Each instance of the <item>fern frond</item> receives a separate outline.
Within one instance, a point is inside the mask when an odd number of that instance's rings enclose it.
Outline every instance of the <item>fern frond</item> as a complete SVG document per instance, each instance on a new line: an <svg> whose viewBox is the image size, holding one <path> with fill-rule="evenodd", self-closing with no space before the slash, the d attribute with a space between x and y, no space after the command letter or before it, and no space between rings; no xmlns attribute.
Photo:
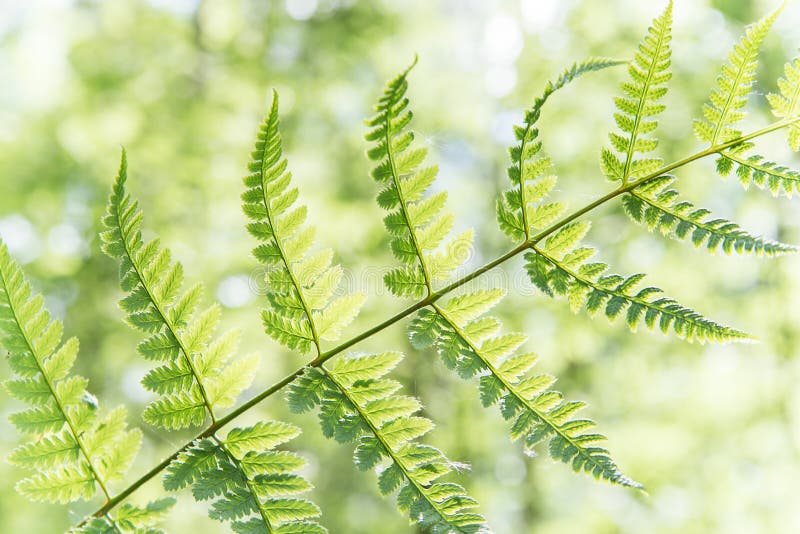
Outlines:
<svg viewBox="0 0 800 534"><path fill-rule="evenodd" d="M414 133L406 129L413 115L408 108L410 100L404 96L408 87L407 76L416 63L416 57L414 63L389 83L375 108L376 114L365 122L371 129L364 138L375 145L367 151L368 158L378 162L371 174L377 183L386 185L377 197L378 205L390 212L383 221L392 238L390 249L403 266L390 271L384 278L385 285L394 295L416 297L431 294L433 282L446 279L469 258L473 240L473 231L469 230L447 240L455 220L451 212L443 211L448 193L444 191L425 197L426 192L435 179L438 170L437 166L423 167L428 149L413 147Z"/></svg>
<svg viewBox="0 0 800 534"><path fill-rule="evenodd" d="M585 73L596 71L626 63L622 61L606 58L591 58L583 62L574 64L563 72L554 82L548 82L542 94L535 100L533 106L525 113L524 124L513 127L518 144L509 150L511 161L507 173L513 187L505 192L497 203L497 218L501 229L513 240L518 241L530 238L531 226L530 221L535 221L538 227L544 227L562 212L562 207L551 206L546 217L542 217L543 211L533 206L555 185L556 177L543 174L550 166L550 160L545 156L539 156L542 144L538 140L539 132L536 126L540 117L543 106L551 95Z"/></svg>
<svg viewBox="0 0 800 534"><path fill-rule="evenodd" d="M94 518L81 527L70 532L77 534L117 534L121 533L142 534L163 534L161 530L154 528L157 524L163 520L175 502L175 498L169 497L153 501L142 507L127 503L121 505L113 520L108 517Z"/></svg>
<svg viewBox="0 0 800 534"><path fill-rule="evenodd" d="M773 93L766 95L773 113L776 117L787 120L797 119L800 115L800 56L784 65L784 71L785 77L779 78L777 84L778 84L779 94ZM788 133L788 144L793 151L800 151L800 125L796 122L789 126Z"/></svg>
<svg viewBox="0 0 800 534"><path fill-rule="evenodd" d="M0 346L8 352L7 362L16 377L5 381L6 390L15 398L32 407L12 415L11 420L21 433L30 435L30 440L17 447L8 457L11 463L30 472L28 477L18 482L16 488L19 493L34 501L63 503L92 499L99 490L109 500L109 483L120 479L126 474L139 450L142 439L141 430L127 428L127 413L124 406L119 406L101 417L97 399L87 391L88 380L71 372L78 354L78 341L74 337L62 343L63 325L45 309L43 296L32 294L31 287L16 262L12 259L4 242L0 238ZM107 521L119 531L125 528L124 523L109 517Z"/></svg>
<svg viewBox="0 0 800 534"><path fill-rule="evenodd" d="M735 329L721 325L680 304L668 297L657 297L663 290L653 287L646 287L637 291L637 287L645 276L638 274L626 277L615 274L604 274L609 267L605 263L588 261L595 255L596 249L580 244L590 226L588 222L573 222L551 235L542 245L532 245L532 251L525 255L527 271L531 280L541 291L550 296L559 295L567 297L571 308L575 312L585 307L592 317L602 309L607 318L613 321L627 309L626 323L633 332L643 320L648 328L653 329L657 326L666 334L671 328L676 335L689 341L707 342L752 341L751 336Z"/></svg>
<svg viewBox="0 0 800 534"><path fill-rule="evenodd" d="M296 496L311 489L311 484L295 472L305 465L305 460L290 452L274 449L299 435L300 429L286 423L275 421L262 421L251 427L232 429L223 440L214 436L197 440L168 466L164 479L164 488L171 492L190 486L196 501L212 501L209 511L209 517L222 522L229 521L231 530L239 534L283 534L296 533L323 534L328 531L314 520L320 515L319 508L311 502Z"/></svg>
<svg viewBox="0 0 800 534"><path fill-rule="evenodd" d="M320 339L331 341L339 339L342 329L353 321L366 298L363 293L333 297L342 279L342 267L332 264L333 253L329 248L313 254L309 253L314 241L314 228L305 226L306 206L295 206L299 191L291 186L291 173L287 171L288 161L283 156L278 111L278 94L274 93L271 110L260 128L249 168L250 174L243 180L248 189L242 194L243 211L251 221L247 226L248 232L261 243L252 251L256 259L270 270L266 278L269 285L268 298L271 306L262 313L264 326L271 337L291 349L306 353L313 345L320 353Z"/></svg>
<svg viewBox="0 0 800 534"><path fill-rule="evenodd" d="M747 189L751 183L762 189L768 189L775 197L782 193L791 198L796 192L800 192L800 172L768 160L758 154L746 154L754 145L749 142L741 143L721 152L716 164L717 172L724 177L730 175L734 170L742 186ZM784 65L785 78L778 79L779 94L770 94L767 96L774 115L786 121L800 121L800 57ZM791 149L797 151L800 147L800 127L797 122L790 122L788 126L788 141Z"/></svg>
<svg viewBox="0 0 800 534"><path fill-rule="evenodd" d="M637 158L636 154L646 154L655 150L658 144L657 138L645 136L657 128L655 117L665 110L665 105L658 103L667 94L667 83L671 78L670 64L671 60L671 52L670 48L672 19L672 1L670 0L663 13L654 20L628 68L630 81L622 84L623 96L614 99L618 112L613 116L622 134L610 133L612 149L604 148L601 155L602 170L609 179L626 183L632 179L637 179L645 176L662 166L663 162L660 158ZM621 154L620 158L614 152Z"/></svg>
<svg viewBox="0 0 800 534"><path fill-rule="evenodd" d="M796 192L800 195L800 171L794 170L770 161L759 155L748 156L743 154L746 149L752 147L749 143L721 153L716 165L717 172L724 177L728 176L735 168L735 173L743 187L747 189L751 183L762 189L767 189L776 197L782 192L788 197L792 197Z"/></svg>
<svg viewBox="0 0 800 534"><path fill-rule="evenodd" d="M162 248L157 238L147 243L143 242L141 232L142 213L137 202L126 192L127 160L123 149L120 169L111 193L103 222L107 230L101 233L104 253L119 261L120 286L128 295L119 302L130 326L149 335L137 348L142 357L161 363L147 374L142 381L143 387L161 396L145 408L144 419L149 423L163 428L178 429L202 424L207 414L214 420L214 409L231 406L239 394L250 385L259 360L255 354L233 361L238 333L229 333L212 342L211 338L220 320L220 307L214 305L200 312L196 311L203 294L203 287L199 284L183 291L184 274L182 264L172 261L169 249Z"/></svg>
<svg viewBox="0 0 800 534"><path fill-rule="evenodd" d="M448 482L436 482L454 469L454 464L435 448L416 441L434 427L433 421L415 414L423 407L417 398L395 394L402 386L386 376L402 359L402 353L392 353L353 355L337 359L329 369L310 368L290 387L288 400L293 410L300 412L318 407L320 423L324 435L341 443L356 442L354 461L358 469L379 471L378 484L383 495L399 490L397 500L399 509L408 514L411 521L429 532L456 533L486 532L485 519L474 511L478 503L467 495L464 487Z"/></svg>
<svg viewBox="0 0 800 534"><path fill-rule="evenodd" d="M618 468L605 449L596 444L606 438L600 434L586 432L596 425L589 419L574 419L575 414L585 403L565 401L561 393L550 388L556 379L546 374L534 374L530 372L539 357L532 353L517 353L517 349L527 341L527 335L516 333L498 334L501 324L499 320L484 315L506 295L501 288L471 292L455 297L443 304L434 304L434 311L423 309L411 323L409 333L412 344L418 348L434 346L448 368L455 370L462 378L480 377L480 394L483 405L488 407L499 402L503 418L512 421L511 436L513 440L524 439L525 451L533 456L535 445L549 441L548 449L552 458L571 465L573 470L589 472L597 478L625 486L641 488L639 484L625 476Z"/></svg>
<svg viewBox="0 0 800 534"><path fill-rule="evenodd" d="M739 227L736 223L720 218L708 219L710 213L707 209L697 208L690 202L681 199L678 191L669 187L675 182L675 176L665 175L633 189L623 197L623 204L626 214L633 220L653 230L658 229L663 235L680 240L690 238L695 247L705 246L710 252L720 248L727 254L735 253L775 256L798 251L796 247L750 234Z"/></svg>
<svg viewBox="0 0 800 534"><path fill-rule="evenodd" d="M712 145L728 142L741 136L741 132L735 128L743 119L746 114L742 110L746 103L754 82L758 63L758 55L763 41L783 8L782 4L780 7L757 22L747 27L744 35L729 53L728 59L717 78L717 87L711 90L709 100L703 107L703 119L695 119L694 130L699 139Z"/></svg>

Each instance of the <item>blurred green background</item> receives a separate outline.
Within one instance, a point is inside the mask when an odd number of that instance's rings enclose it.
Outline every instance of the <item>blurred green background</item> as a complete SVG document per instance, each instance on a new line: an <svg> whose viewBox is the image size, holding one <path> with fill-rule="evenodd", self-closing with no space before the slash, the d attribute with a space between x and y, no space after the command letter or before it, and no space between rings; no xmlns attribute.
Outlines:
<svg viewBox="0 0 800 534"><path fill-rule="evenodd" d="M386 266L393 265L364 151L362 123L386 80L420 54L410 88L417 132L442 168L436 188L448 189L458 228L476 227L478 238L471 269L510 248L494 221L494 197L505 185L506 148L512 141L511 127L550 77L586 55L629 56L663 2L551 0L378 0L108 0L0 0L0 232L70 334L81 337L80 372L91 378L91 389L107 406L123 401L145 433L145 446L130 476L132 481L192 435L155 432L139 420L148 396L138 384L148 366L134 351L139 336L122 324L115 264L99 252L97 231L122 144L129 150L130 190L143 201L146 228L157 231L185 266L225 306L224 325L244 329L243 352L258 350L264 359L250 396L304 362L263 335L257 314L263 300L238 198L249 151L274 87L280 92L285 146L320 244L333 247L349 274L349 283L371 295L348 337L409 304L386 294L380 283ZM399 371L409 391L421 396L438 427L429 440L473 468L460 476L498 533L800 533L797 482L800 478L800 282L798 257L769 260L711 255L684 243L668 242L629 222L616 203L593 212L590 239L619 273L645 272L672 297L716 319L748 330L762 341L753 345L703 346L570 314L564 301L551 301L531 289L517 260L479 280L511 289L500 313L509 327L530 333L529 349L541 354L540 368L559 376L559 387L571 398L586 399L620 466L649 489L648 497L596 482L546 458L524 458L497 412L480 408L475 384L453 377L431 353L413 352L405 338L405 322L356 347L358 351L400 349L410 354ZM772 0L678 0L675 7L674 76L660 130L662 156L671 161L700 149L690 129L728 49L747 24L775 6ZM626 73L619 68L588 76L551 99L542 121L543 139L561 177L556 195L578 208L611 188L599 172L598 153L613 125L611 100ZM317 486L312 495L332 533L402 533L411 531L391 500L379 497L373 474L354 470L350 449L322 438L314 417L289 415L280 397L272 397L243 419L288 418L306 430L293 446L311 460L307 474ZM709 159L679 170L680 187L690 199L767 236L800 243L798 204L755 190L745 193L734 180L720 182ZM0 464L0 532L61 532L93 507L28 504L12 491L22 472ZM800 5L788 7L767 40L746 131L771 122L763 94L772 90L784 64L800 43ZM224 532L186 493L166 526L170 532ZM800 160L788 152L781 133L760 140L760 153L797 168ZM19 407L1 395L0 451L9 451L19 439L4 417ZM157 479L134 494L138 503L161 492Z"/></svg>

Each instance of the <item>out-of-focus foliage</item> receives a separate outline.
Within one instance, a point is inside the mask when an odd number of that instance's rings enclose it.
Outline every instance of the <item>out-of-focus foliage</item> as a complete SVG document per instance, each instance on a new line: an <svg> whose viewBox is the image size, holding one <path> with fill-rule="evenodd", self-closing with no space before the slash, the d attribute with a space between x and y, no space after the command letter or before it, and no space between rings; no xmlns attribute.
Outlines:
<svg viewBox="0 0 800 534"><path fill-rule="evenodd" d="M284 147L319 241L334 248L345 270L344 289L375 295L345 335L372 325L404 305L382 291L384 271L371 266L393 264L364 150L362 122L384 80L420 54L413 87L417 139L440 166L436 188L448 188L455 231L474 226L481 239L465 268L473 268L509 246L496 226L494 200L506 184L507 152L524 110L564 66L589 55L625 57L661 6L630 0L417 1L291 0L62 1L6 3L0 23L0 232L70 336L83 340L77 368L100 399L129 405L129 418L154 399L138 385L150 366L135 353L139 336L122 324L116 266L99 252L100 220L119 145L135 155L137 172L129 185L191 278L202 280L226 309L222 326L243 328L242 349L265 355L255 384L267 385L302 361L263 335L257 308L264 295L263 274L249 253L252 243L239 208L240 177L273 87L281 92ZM497 414L481 409L473 385L459 380L436 361L414 353L398 369L433 421L449 421L429 434L430 443L473 465L461 481L481 503L488 522L499 532L790 532L800 529L800 511L790 503L800 473L799 306L798 258L714 257L627 223L620 203L597 212L591 240L621 272L647 272L679 301L709 311L726 324L744 325L762 341L756 345L699 346L644 332L636 334L570 312L532 287L518 263L488 274L474 289L491 284L514 288L497 312L512 329L528 332L542 371L560 376L559 390L590 402L619 464L650 491L647 497L577 476L544 458L524 463ZM768 1L718 0L711 2L678 1L674 7L671 88L659 119L660 153L668 162L702 148L687 125L699 114L716 71L745 24L776 7ZM538 126L560 180L552 195L577 207L607 190L596 155L614 124L612 99L627 73L612 68L571 84L550 100ZM350 451L322 438L312 416L296 419L308 431L292 443L311 461L301 472L316 485L309 497L323 509L321 521L333 532L407 532L405 523L366 474L353 470ZM701 161L681 171L681 187L693 200L759 234L788 243L800 242L796 202L744 193L734 180L772 186L752 173L719 183L712 161ZM788 5L765 41L755 91L787 95L776 83L800 43L800 6ZM55 532L91 509L28 504L5 485L0 500L0 531ZM206 508L181 498L164 527L173 532L221 532L221 526L206 516ZM138 477L190 435L164 435L144 428L144 446L131 472ZM797 164L780 133L760 140L761 159ZM766 98L750 98L742 132L775 120ZM404 328L397 327L358 349L377 352L405 346ZM286 418L286 404L273 398L241 422ZM13 450L18 438L3 417L2 449ZM156 480L133 498L140 506L161 492ZM4 394L0 399L4 414L19 410L20 405ZM0 463L3 480L20 479L18 469ZM732 167L751 156L731 153Z"/></svg>

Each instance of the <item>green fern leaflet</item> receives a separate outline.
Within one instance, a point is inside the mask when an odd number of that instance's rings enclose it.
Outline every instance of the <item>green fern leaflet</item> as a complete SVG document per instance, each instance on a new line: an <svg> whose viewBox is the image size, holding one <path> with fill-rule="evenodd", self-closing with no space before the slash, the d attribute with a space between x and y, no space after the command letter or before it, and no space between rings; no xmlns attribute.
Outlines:
<svg viewBox="0 0 800 534"><path fill-rule="evenodd" d="M270 269L266 277L270 307L262 313L263 324L271 337L289 348L305 353L313 346L320 352L320 340L336 341L341 335L342 330L357 316L366 297L361 293L333 297L340 284L343 273L341 266L332 264L333 252L330 248L314 253L308 253L314 242L314 227L303 227L307 214L306 206L293 207L298 197L298 190L291 187L291 173L287 171L288 162L282 155L282 142L279 130L278 97L275 92L270 112L260 129L250 165L251 174L243 180L248 189L242 194L243 211L251 221L247 226L247 231L261 243L252 251L257 260Z"/></svg>
<svg viewBox="0 0 800 534"><path fill-rule="evenodd" d="M514 134L519 143L509 150L511 163L506 173L513 186L497 201L497 217L500 227L512 240L519 241L530 238L532 230L544 228L562 214L565 208L562 204L557 203L541 206L535 206L555 185L556 177L545 173L551 166L550 158L540 155L542 145L539 139L539 131L536 127L543 108L549 97L557 91L584 74L623 64L622 61L605 58L592 58L586 61L574 64L563 72L554 82L548 82L541 96L537 97L532 107L525 113L524 124L514 127Z"/></svg>
<svg viewBox="0 0 800 534"><path fill-rule="evenodd" d="M456 268L462 265L470 256L473 242L473 230L467 230L447 240L454 223L453 213L443 211L447 197L446 190L426 197L425 193L434 181L438 171L436 166L422 167L428 152L426 148L412 148L415 133L405 130L414 115L408 108L409 100L405 95L408 85L407 76L416 63L416 58L414 63L389 83L375 108L376 114L365 122L371 129L364 137L375 145L367 151L369 159L379 162L370 173L375 181L384 186L377 198L378 204L390 212L383 221L392 238L391 245L392 254L404 265L387 273L384 279L386 287L397 296L421 297L432 293L434 282L448 279Z"/></svg>
<svg viewBox="0 0 800 534"><path fill-rule="evenodd" d="M219 521L230 521L232 530L238 534L323 534L328 531L314 520L321 514L316 504L295 495L311 490L311 484L294 472L305 465L305 460L290 452L274 449L299 435L300 430L292 425L276 421L262 421L251 427L232 429L224 440L215 437L198 439L169 466L164 478L164 488L172 492L190 485L196 501L212 501L208 516Z"/></svg>
<svg viewBox="0 0 800 534"><path fill-rule="evenodd" d="M142 211L126 191L127 171L126 155L123 150L120 168L109 200L107 213L103 220L107 230L101 234L104 252L120 262L119 273L121 288L129 294L120 302L130 325L149 336L138 345L139 353L147 360L159 362L142 380L143 387L161 396L146 407L144 418L148 423L164 428L177 429L201 425L208 414L214 420L214 409L233 405L237 396L251 384L259 356L252 354L236 360L232 358L238 344L239 332L229 332L212 341L212 337L220 320L220 306L214 305L200 312L196 311L203 294L203 286L198 283L183 292L184 272L181 263L172 261L169 249L161 248L159 238L144 244L141 234Z"/></svg>
<svg viewBox="0 0 800 534"><path fill-rule="evenodd" d="M636 158L636 154L646 154L655 150L658 144L657 139L645 136L657 128L655 117L666 109L665 105L659 102L667 93L667 83L671 77L670 69L671 53L670 47L672 18L672 3L671 0L662 15L655 19L646 36L640 44L628 71L631 81L622 84L623 96L615 98L615 104L618 110L614 117L621 134L613 133L609 135L614 150L622 155L620 159L611 149L604 148L601 154L601 160L603 171L609 179L626 183L630 180L643 178L662 165L663 161L659 158Z"/></svg>
<svg viewBox="0 0 800 534"><path fill-rule="evenodd" d="M388 494L399 490L397 498L398 508L407 514L412 522L427 532L456 533L472 533L487 532L484 518L473 510L479 503L466 494L466 490L457 484L437 481L457 466L436 448L419 443L417 439L432 430L435 424L428 419L415 414L423 407L415 397L396 395L402 385L386 376L402 360L402 353L393 353L353 355L336 360L330 369L308 368L305 373L290 389L288 400L293 411L302 412L318 407L320 424L324 435L342 443L356 442L354 460L358 469L379 471L378 483L381 493Z"/></svg>
<svg viewBox="0 0 800 534"><path fill-rule="evenodd" d="M124 406L118 406L101 417L97 399L87 391L88 379L72 373L78 352L78 340L74 337L62 343L63 325L44 308L44 298L40 295L33 295L30 286L19 267L12 259L4 242L0 238L0 344L8 353L8 364L16 376L3 383L9 394L31 407L11 415L11 422L30 439L12 451L8 458L11 463L29 472L30 476L18 482L16 488L20 494L33 501L63 503L92 499L99 491L106 499L110 498L109 483L122 479L127 473L141 446L142 434L139 429L127 429L127 412ZM139 532L138 527L154 525L174 501L166 498L141 509L130 506L120 510L114 518L109 515L97 520L118 532Z"/></svg>
<svg viewBox="0 0 800 534"><path fill-rule="evenodd" d="M435 311L422 310L410 326L409 333L412 344L419 348L434 346L446 365L464 378L480 376L480 394L483 405L487 407L500 402L502 417L512 421L511 436L513 440L523 439L526 450L532 455L535 446L544 441L549 441L548 449L552 458L571 465L575 471L586 471L601 479L625 486L641 488L639 484L622 474L606 450L596 444L606 438L600 434L585 432L596 425L592 420L573 418L574 414L586 405L582 402L564 401L562 394L550 388L556 379L550 375L529 373L538 358L534 353L516 353L528 337L519 333L498 334L501 327L499 319L484 315L501 301L506 293L498 288L466 293L434 307Z"/></svg>

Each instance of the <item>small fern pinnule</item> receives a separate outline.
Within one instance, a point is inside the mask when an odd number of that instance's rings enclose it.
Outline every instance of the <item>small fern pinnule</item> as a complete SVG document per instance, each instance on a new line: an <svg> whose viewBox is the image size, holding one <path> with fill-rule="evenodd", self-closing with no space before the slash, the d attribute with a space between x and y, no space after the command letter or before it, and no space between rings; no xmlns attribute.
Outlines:
<svg viewBox="0 0 800 534"><path fill-rule="evenodd" d="M670 64L671 60L671 51L672 1L670 0L663 13L654 20L627 69L631 80L622 84L623 96L615 98L615 102L618 112L613 116L622 134L613 133L609 135L614 150L623 155L621 159L608 148L603 149L601 155L602 169L609 179L626 184L631 180L635 180L646 176L664 163L661 158L637 158L636 154L646 154L656 149L659 140L645 135L657 129L655 117L666 109L665 105L658 102L667 94L667 83L671 78Z"/></svg>
<svg viewBox="0 0 800 534"><path fill-rule="evenodd" d="M415 397L396 395L402 385L386 376L402 360L402 353L391 353L352 355L338 359L328 368L311 368L290 387L288 400L293 411L302 412L318 407L320 423L325 435L343 443L356 442L354 461L359 470L379 470L379 489L384 495L398 491L397 506L410 517L411 522L428 532L469 534L487 531L485 519L473 510L479 505L459 484L436 481L459 466L447 459L441 451L431 446L418 443L417 439L430 431L435 426L431 420L415 414L423 407Z"/></svg>
<svg viewBox="0 0 800 534"><path fill-rule="evenodd" d="M127 159L123 149L120 167L109 201L107 215L102 219L107 229L101 235L104 253L120 262L120 282L122 289L128 293L120 302L130 326L149 335L137 348L145 359L162 363L147 374L141 382L145 388L162 396L147 406L143 417L151 424L170 429L202 425L208 413L213 422L215 408L231 406L240 392L250 385L259 358L255 354L230 362L238 343L239 333L232 331L211 342L211 338L220 320L220 306L214 305L198 313L194 312L203 295L203 285L197 284L183 292L184 272L180 262L172 262L170 250L161 247L158 237L144 244L141 234L142 211L126 191Z"/></svg>
<svg viewBox="0 0 800 534"><path fill-rule="evenodd" d="M278 112L278 94L274 92L270 112L260 128L249 169L252 173L243 180L247 189L242 195L243 211L251 221L247 226L247 231L261 243L252 251L255 258L270 270L266 277L270 307L262 313L263 323L269 335L287 347L305 353L314 347L319 355L321 340L334 341L340 337L341 331L357 316L366 297L362 292L334 297L343 275L342 267L332 264L333 253L331 249L308 253L314 242L314 228L310 226L303 227L307 214L306 206L293 207L298 197L298 188L291 188L291 173L287 171L288 161L283 155Z"/></svg>
<svg viewBox="0 0 800 534"><path fill-rule="evenodd" d="M32 294L31 287L16 262L12 259L4 242L0 238L0 346L8 352L8 363L16 377L3 382L11 396L31 407L11 415L11 421L21 433L30 436L30 440L17 447L8 457L9 462L32 473L16 485L17 491L28 499L41 502L68 503L79 500L91 500L99 491L107 501L111 498L109 483L121 480L128 471L139 451L142 439L141 430L127 428L127 411L122 404L101 416L97 400L87 389L88 379L71 372L77 357L79 344L77 338L71 338L62 344L63 326L62 321L54 320L45 308L43 296ZM153 502L142 508L128 504L112 517L109 513L95 520L92 532L140 532L147 527L155 526L175 500L169 498Z"/></svg>
<svg viewBox="0 0 800 534"><path fill-rule="evenodd" d="M122 504L119 510L115 513L113 518L108 514L100 518L96 517L88 521L82 526L71 530L70 534L118 534L122 533L139 534L163 534L162 530L155 528L168 514L174 503L174 498L168 497L149 502L144 508L127 503Z"/></svg>

